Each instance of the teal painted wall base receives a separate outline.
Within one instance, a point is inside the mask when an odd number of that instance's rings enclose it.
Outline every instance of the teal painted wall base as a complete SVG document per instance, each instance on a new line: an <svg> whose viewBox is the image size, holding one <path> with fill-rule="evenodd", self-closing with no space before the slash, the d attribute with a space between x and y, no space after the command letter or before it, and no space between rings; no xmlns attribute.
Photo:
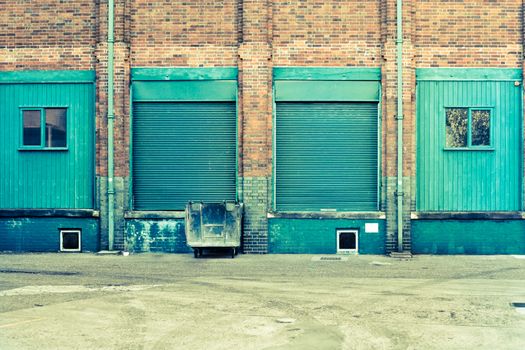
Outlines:
<svg viewBox="0 0 525 350"><path fill-rule="evenodd" d="M51 217L41 218L0 218L0 251L23 252L56 252L60 250L60 238L59 229L81 229L81 247L83 252L91 252L99 250L98 242L99 240L99 226L98 219L90 218L55 218Z"/></svg>
<svg viewBox="0 0 525 350"><path fill-rule="evenodd" d="M525 254L525 221L521 220L495 220L491 221L485 220L412 220L412 252L416 254Z"/></svg>
<svg viewBox="0 0 525 350"><path fill-rule="evenodd" d="M339 219L270 219L268 224L269 226L269 253L323 254L335 254L337 251L337 246L336 229L359 229L358 244L358 254L386 254L385 241L385 224L384 220L361 220ZM365 223L378 223L379 227L379 233L365 233Z"/></svg>
<svg viewBox="0 0 525 350"><path fill-rule="evenodd" d="M181 253L187 253L192 251L186 244L184 224L184 219L131 219L126 222L126 247L131 252L158 252Z"/></svg>

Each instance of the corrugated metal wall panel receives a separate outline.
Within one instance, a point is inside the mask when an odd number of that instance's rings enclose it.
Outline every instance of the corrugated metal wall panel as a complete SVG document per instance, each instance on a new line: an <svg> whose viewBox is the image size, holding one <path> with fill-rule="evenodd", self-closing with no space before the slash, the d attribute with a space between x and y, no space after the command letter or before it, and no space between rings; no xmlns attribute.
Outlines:
<svg viewBox="0 0 525 350"><path fill-rule="evenodd" d="M94 171L93 167L94 147L94 127L93 84L0 84L0 194L0 208L93 208L93 193ZM68 151L47 150L29 151L20 151L21 123L20 107L67 107Z"/></svg>
<svg viewBox="0 0 525 350"><path fill-rule="evenodd" d="M323 209L335 209L339 211L358 211L377 210L378 146L378 118L377 103L282 103L277 103L276 116L276 209L283 210L317 211Z"/></svg>
<svg viewBox="0 0 525 350"><path fill-rule="evenodd" d="M494 211L521 210L521 161L522 157L521 144L521 94L520 87L516 87L512 81L418 81L417 108L417 211ZM445 107L463 107L492 107L491 121L493 129L492 140L493 150L445 150Z"/></svg>
<svg viewBox="0 0 525 350"><path fill-rule="evenodd" d="M203 103L190 102L192 103L134 103L133 118L133 186L134 208L140 210L183 210L187 201L218 201L235 199L236 141L236 103L223 102Z"/></svg>

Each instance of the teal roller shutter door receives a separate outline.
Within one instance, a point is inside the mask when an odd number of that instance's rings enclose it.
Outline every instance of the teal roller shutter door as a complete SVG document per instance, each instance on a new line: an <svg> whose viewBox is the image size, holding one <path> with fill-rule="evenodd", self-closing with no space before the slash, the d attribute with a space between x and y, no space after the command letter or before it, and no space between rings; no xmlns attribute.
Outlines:
<svg viewBox="0 0 525 350"><path fill-rule="evenodd" d="M218 201L235 199L236 139L236 108L234 102L184 103L155 103L134 103L133 119L133 184L134 208L140 210L183 210L187 201Z"/></svg>
<svg viewBox="0 0 525 350"><path fill-rule="evenodd" d="M378 116L377 103L308 103L280 102L276 106L276 210L318 211L324 209L334 209L340 211L365 211L378 209L377 197L378 185Z"/></svg>

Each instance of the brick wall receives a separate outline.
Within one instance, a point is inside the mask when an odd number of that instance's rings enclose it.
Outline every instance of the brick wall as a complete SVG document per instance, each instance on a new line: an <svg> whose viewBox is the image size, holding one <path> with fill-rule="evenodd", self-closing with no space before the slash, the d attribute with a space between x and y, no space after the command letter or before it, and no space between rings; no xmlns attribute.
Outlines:
<svg viewBox="0 0 525 350"><path fill-rule="evenodd" d="M130 5L130 27L131 59L133 66L162 66L166 67L183 66L193 67L204 66L237 66L237 47L240 35L238 21L238 4L236 0L177 0L173 1L155 0L133 0Z"/></svg>
<svg viewBox="0 0 525 350"><path fill-rule="evenodd" d="M381 1L339 0L326 0L295 1L273 0L272 5L272 27L273 65L278 66L366 66L377 67L381 65L381 24L380 7Z"/></svg>
<svg viewBox="0 0 525 350"><path fill-rule="evenodd" d="M248 239L248 251L265 252L266 229L265 211L270 205L272 162L272 68L276 66L333 66L382 67L382 171L383 177L382 208L387 214L388 247L395 247L396 210L395 185L397 170L397 127L396 0L299 0L295 1L275 0L115 0L115 175L126 185L129 174L129 67L194 67L235 66L239 68L239 175L248 214L245 227ZM404 119L405 233L408 242L410 228L409 211L413 206L416 164L415 115L415 69L421 67L521 67L523 63L523 2L515 0L403 0L404 37L403 114ZM12 1L0 0L0 70L45 69L95 69L97 73L97 174L103 183L107 174L107 18L107 0L42 0ZM127 189L124 185L117 194L119 202L127 209ZM101 204L105 194L101 185Z"/></svg>
<svg viewBox="0 0 525 350"><path fill-rule="evenodd" d="M523 2L519 0L453 0L449 1L439 0L420 0L416 2L416 30L415 34L417 43L416 60L418 67L520 67L522 60L522 10Z"/></svg>
<svg viewBox="0 0 525 350"><path fill-rule="evenodd" d="M40 1L36 0L19 1L7 0L0 0L0 21L2 28L0 32L0 70L77 69L93 69L95 62L93 53L96 42L97 21L96 16L96 1L73 0L69 1L53 0Z"/></svg>

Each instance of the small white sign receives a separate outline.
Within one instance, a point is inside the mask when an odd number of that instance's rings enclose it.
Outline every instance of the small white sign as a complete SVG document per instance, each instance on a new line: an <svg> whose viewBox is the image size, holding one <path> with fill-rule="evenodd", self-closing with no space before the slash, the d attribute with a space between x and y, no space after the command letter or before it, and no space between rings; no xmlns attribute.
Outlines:
<svg viewBox="0 0 525 350"><path fill-rule="evenodd" d="M365 223L365 232L368 233L378 233L379 231L379 224L377 223Z"/></svg>

